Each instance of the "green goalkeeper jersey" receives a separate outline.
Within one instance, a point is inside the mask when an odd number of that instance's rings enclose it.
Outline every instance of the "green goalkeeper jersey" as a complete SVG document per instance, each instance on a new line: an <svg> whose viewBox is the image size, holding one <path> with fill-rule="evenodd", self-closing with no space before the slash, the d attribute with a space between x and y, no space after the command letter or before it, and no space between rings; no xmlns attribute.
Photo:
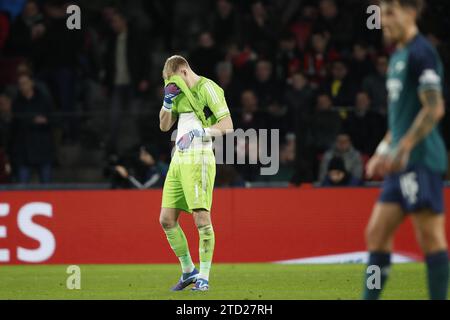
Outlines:
<svg viewBox="0 0 450 320"><path fill-rule="evenodd" d="M205 127L209 127L215 124L222 119L230 115L230 113L225 98L223 89L218 86L215 82L205 77L200 77L200 79L191 89L184 88L184 82L180 85L179 81L174 82L181 87L182 92L175 100L172 112L177 118L180 114L194 112L194 108L191 103L185 91L189 90L196 101L197 106L204 115L206 122L203 126Z"/></svg>

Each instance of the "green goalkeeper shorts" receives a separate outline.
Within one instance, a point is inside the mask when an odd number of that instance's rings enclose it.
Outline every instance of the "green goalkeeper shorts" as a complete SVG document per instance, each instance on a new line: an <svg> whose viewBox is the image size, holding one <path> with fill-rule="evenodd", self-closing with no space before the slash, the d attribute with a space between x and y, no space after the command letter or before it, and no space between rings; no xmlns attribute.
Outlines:
<svg viewBox="0 0 450 320"><path fill-rule="evenodd" d="M176 208L184 211L190 213L195 209L202 209L211 210L213 189L216 170L214 152L210 149L206 149L198 150L192 150L182 151L176 150L170 164L163 188L162 205L163 208Z"/></svg>

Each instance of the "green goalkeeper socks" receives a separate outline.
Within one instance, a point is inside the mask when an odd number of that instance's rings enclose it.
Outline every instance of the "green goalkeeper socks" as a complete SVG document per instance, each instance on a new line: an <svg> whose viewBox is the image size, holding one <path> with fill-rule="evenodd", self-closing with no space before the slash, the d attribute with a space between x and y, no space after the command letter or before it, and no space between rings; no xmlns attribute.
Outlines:
<svg viewBox="0 0 450 320"><path fill-rule="evenodd" d="M206 225L198 228L200 241L199 246L200 267L200 271L199 278L207 280L209 279L209 274L211 266L214 249L215 242L215 238L214 231L212 225Z"/></svg>
<svg viewBox="0 0 450 320"><path fill-rule="evenodd" d="M186 237L178 223L174 228L164 229L169 243L175 254L179 259L182 267L183 273L189 273L193 271L195 267L190 256L189 249ZM215 242L215 237L212 225L209 225L198 228L200 241L199 244L200 270L200 278L208 280L213 254Z"/></svg>
<svg viewBox="0 0 450 320"><path fill-rule="evenodd" d="M174 228L164 229L167 239L171 247L175 254L179 259L182 269L182 273L189 273L193 271L195 267L190 256L189 249L186 237L184 233L179 224L177 224Z"/></svg>

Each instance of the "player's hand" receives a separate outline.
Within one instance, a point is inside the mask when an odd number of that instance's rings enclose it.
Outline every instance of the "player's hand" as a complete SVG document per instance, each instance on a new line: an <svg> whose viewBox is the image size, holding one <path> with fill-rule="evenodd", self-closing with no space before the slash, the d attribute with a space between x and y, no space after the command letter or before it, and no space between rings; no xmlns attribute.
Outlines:
<svg viewBox="0 0 450 320"><path fill-rule="evenodd" d="M195 129L185 134L177 141L177 145L180 150L184 150L188 148L191 144L195 136L196 137L201 137L205 135L205 130L203 129Z"/></svg>
<svg viewBox="0 0 450 320"><path fill-rule="evenodd" d="M401 171L405 169L408 163L411 149L409 145L406 141L400 141L400 142L396 148L391 152L386 163L386 170L388 173L392 173Z"/></svg>
<svg viewBox="0 0 450 320"><path fill-rule="evenodd" d="M366 175L368 179L372 178L376 176L380 176L382 177L386 174L387 170L387 158L385 155L375 154L370 158L366 166Z"/></svg>
<svg viewBox="0 0 450 320"><path fill-rule="evenodd" d="M12 172L12 168L10 164L11 163L6 162L8 163L5 163L4 168L4 170L7 175L10 175Z"/></svg>
<svg viewBox="0 0 450 320"><path fill-rule="evenodd" d="M163 107L169 110L171 110L173 103L173 99L178 96L181 92L181 91L175 84L171 83L164 87L164 100Z"/></svg>
<svg viewBox="0 0 450 320"><path fill-rule="evenodd" d="M115 170L122 178L126 179L128 176L128 172L125 167L118 165L116 167L115 165Z"/></svg>

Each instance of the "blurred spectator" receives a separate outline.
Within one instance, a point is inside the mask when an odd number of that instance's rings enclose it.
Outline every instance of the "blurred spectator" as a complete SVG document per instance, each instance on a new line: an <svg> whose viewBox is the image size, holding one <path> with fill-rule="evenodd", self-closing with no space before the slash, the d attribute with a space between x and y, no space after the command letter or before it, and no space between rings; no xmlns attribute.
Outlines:
<svg viewBox="0 0 450 320"><path fill-rule="evenodd" d="M317 8L311 3L305 3L302 9L297 21L294 21L290 27L290 31L295 35L297 43L299 50L303 50L306 48L307 44L312 32L313 26L317 18L318 12Z"/></svg>
<svg viewBox="0 0 450 320"><path fill-rule="evenodd" d="M19 89L17 86L17 80L20 76L25 75L33 78L34 74L30 64L28 61L24 60L17 64L15 72L15 81L12 85L7 86L5 90L14 98L18 93ZM53 105L53 98L49 89L47 85L44 81L34 78L33 80L35 89L42 93L47 101Z"/></svg>
<svg viewBox="0 0 450 320"><path fill-rule="evenodd" d="M167 1L165 0L161 0L157 1L142 1L141 4L146 12L151 21L153 26L151 31L152 41L158 39L163 42L163 50L168 51L173 50L173 40L176 35L176 29L172 19L168 19L167 15L169 11L170 12L177 11L173 9L176 8L178 0Z"/></svg>
<svg viewBox="0 0 450 320"><path fill-rule="evenodd" d="M218 164L217 167L217 172L215 180L215 186L218 187L245 187L245 182L236 169L233 165L227 164Z"/></svg>
<svg viewBox="0 0 450 320"><path fill-rule="evenodd" d="M159 111L161 107L161 101L163 100L164 90L163 84L162 84L151 89L149 93L148 102L145 106L149 112L140 113L137 121L137 125L139 140L142 144L153 145L158 151L160 155L160 159L163 161L169 162L173 145L172 147L170 132L161 132L159 125L159 117L156 117L154 111Z"/></svg>
<svg viewBox="0 0 450 320"><path fill-rule="evenodd" d="M51 119L52 110L50 105L42 93L35 88L33 80L27 75L21 75L18 80L19 94L14 101L13 106L12 143L11 160L16 176L16 181L20 183L30 183L33 168L39 172L40 183L49 183L51 179L52 164L54 160L54 149Z"/></svg>
<svg viewBox="0 0 450 320"><path fill-rule="evenodd" d="M301 56L299 51L296 45L296 39L292 33L289 33L282 36L279 43L279 49L276 56L276 73L277 79L286 79L293 75L294 73L300 71L302 66L301 63Z"/></svg>
<svg viewBox="0 0 450 320"><path fill-rule="evenodd" d="M194 71L199 74L208 78L216 80L214 72L217 64L221 59L221 55L215 44L215 40L210 32L202 32L198 38L198 46L194 51L190 53L189 58L189 62Z"/></svg>
<svg viewBox="0 0 450 320"><path fill-rule="evenodd" d="M257 97L254 91L250 90L244 90L241 95L241 108L240 113L237 113L237 119L233 121L235 121L235 128L240 128L244 130L253 128L256 129L265 128L265 119L259 107L259 102Z"/></svg>
<svg viewBox="0 0 450 320"><path fill-rule="evenodd" d="M10 147L10 141L12 118L12 103L11 98L7 95L1 92L0 97L0 183L6 183L10 181L11 167L9 159Z"/></svg>
<svg viewBox="0 0 450 320"><path fill-rule="evenodd" d="M345 131L348 132L355 148L364 154L369 155L373 154L378 144L386 133L386 118L371 109L371 101L367 93L362 91L357 94L355 104L355 108L354 112L350 113L344 124Z"/></svg>
<svg viewBox="0 0 450 320"><path fill-rule="evenodd" d="M295 164L296 146L295 135L289 133L286 137L285 142L281 145L279 153L279 167L278 172L274 175L261 175L258 180L266 182L283 182L290 181L293 176L295 172Z"/></svg>
<svg viewBox="0 0 450 320"><path fill-rule="evenodd" d="M252 66L253 62L258 58L257 54L253 51L251 47L247 45L241 48L236 42L231 42L227 47L225 56L225 60L232 63L234 72L236 77L243 83L249 83L252 79Z"/></svg>
<svg viewBox="0 0 450 320"><path fill-rule="evenodd" d="M44 22L44 17L36 0L28 0L23 8L22 13L12 24L8 44L8 50L11 55L23 57L30 59L33 61L37 58L37 52L41 49L42 43L42 39L46 31L46 28Z"/></svg>
<svg viewBox="0 0 450 320"><path fill-rule="evenodd" d="M27 0L13 0L15 1L7 0L2 0L4 1L0 1L0 10L7 12L11 18L11 20L14 20L19 15Z"/></svg>
<svg viewBox="0 0 450 320"><path fill-rule="evenodd" d="M105 59L104 57L106 70L105 81L111 98L110 121L108 148L108 152L113 153L117 151L117 143L123 108L130 105L135 99L138 93L142 93L147 91L149 86L149 82L148 78L150 69L149 52L146 45L148 42L137 30L133 30L129 25L124 15L119 12L114 12L110 21L114 35L109 39Z"/></svg>
<svg viewBox="0 0 450 320"><path fill-rule="evenodd" d="M288 84L287 88L285 92L284 99L287 105L292 111L293 114L297 115L296 118L298 118L313 111L314 96L314 92L306 76L302 72L298 72L293 74L291 78L288 79Z"/></svg>
<svg viewBox="0 0 450 320"><path fill-rule="evenodd" d="M235 123L235 129L250 130L257 130L266 128L265 114L260 109L258 99L254 92L251 90L244 90L241 95L241 110L237 114L237 118L233 119ZM238 164L236 168L242 178L246 181L254 181L258 178L260 165L257 164L258 158L258 143L259 142L247 139L239 139L236 145L236 149L237 159L246 159L244 164Z"/></svg>
<svg viewBox="0 0 450 320"><path fill-rule="evenodd" d="M76 101L75 99L77 70L79 55L82 47L83 31L75 29L70 31L66 25L67 16L66 11L67 3L56 1L49 1L44 4L46 19L46 27L44 35L42 39L42 49L34 67L36 71L37 77L45 81L48 85L57 105L62 112L63 118L61 122L63 129L63 143L74 143L78 140L79 120L76 115Z"/></svg>
<svg viewBox="0 0 450 320"><path fill-rule="evenodd" d="M231 63L227 61L223 61L218 63L216 69L216 77L218 85L224 90L225 96L228 106L232 111L238 108L239 97L241 85L236 78L233 73L233 68Z"/></svg>
<svg viewBox="0 0 450 320"><path fill-rule="evenodd" d="M328 164L326 175L324 179L321 183L321 186L326 187L339 187L358 186L361 184L361 180L357 179L348 172L346 168L343 160L339 157L333 157Z"/></svg>
<svg viewBox="0 0 450 320"><path fill-rule="evenodd" d="M259 157L258 146L258 142L254 142L248 139L238 139L236 146L237 165L235 167L239 175L244 181L249 182L253 182L257 180L260 176L260 169L261 165L258 162ZM245 162L240 162L239 158L243 160L245 159Z"/></svg>
<svg viewBox="0 0 450 320"><path fill-rule="evenodd" d="M106 5L105 7L102 7L100 12L99 13L99 18L94 21L95 25L95 28L99 34L102 39L103 40L107 40L114 35L114 30L112 30L111 25L112 20L117 12L117 8L114 7L110 5Z"/></svg>
<svg viewBox="0 0 450 320"><path fill-rule="evenodd" d="M12 119L12 100L8 95L4 93L0 93L0 148L6 148L8 144L10 132L10 126Z"/></svg>
<svg viewBox="0 0 450 320"><path fill-rule="evenodd" d="M257 53L266 57L273 57L274 47L276 39L276 26L269 14L263 1L254 1L251 6L251 16L245 28L245 33L246 41Z"/></svg>
<svg viewBox="0 0 450 320"><path fill-rule="evenodd" d="M339 107L352 106L357 89L355 84L348 74L348 68L346 64L342 61L336 61L332 64L331 75L329 80L324 83L322 90L323 90L332 97L333 103L334 105Z"/></svg>
<svg viewBox="0 0 450 320"><path fill-rule="evenodd" d="M0 11L0 53L2 52L5 47L10 31L10 20L9 15L8 13L1 10Z"/></svg>
<svg viewBox="0 0 450 320"><path fill-rule="evenodd" d="M358 179L362 179L363 169L363 163L359 152L353 147L350 136L345 133L340 133L336 138L334 146L324 154L321 162L318 180L322 183L325 179L328 171L329 165L333 158L340 157L344 163L346 169L351 176Z"/></svg>
<svg viewBox="0 0 450 320"><path fill-rule="evenodd" d="M437 30L434 32L430 32L426 34L427 38L437 51L442 60L444 70L450 70L450 46L449 41L443 41L444 36L442 35L438 36L439 31ZM445 83L449 83L450 77L450 73L446 72L444 75L445 79ZM450 22L447 21L448 19L444 19L446 20L448 25L450 26Z"/></svg>
<svg viewBox="0 0 450 320"><path fill-rule="evenodd" d="M273 70L273 66L271 62L267 60L260 60L256 63L255 70L255 76L254 80L252 84L252 88L258 97L259 103L263 108L267 107L270 101L277 99L282 93L281 89L279 84L274 77Z"/></svg>
<svg viewBox="0 0 450 320"><path fill-rule="evenodd" d="M270 3L272 14L277 17L277 24L283 30L289 27L289 25L292 21L294 17L296 17L301 9L305 4L304 1L290 0L278 0Z"/></svg>
<svg viewBox="0 0 450 320"><path fill-rule="evenodd" d="M292 127L295 133L296 139L295 138L296 144L295 148L296 152L296 163L297 173L296 178L305 181L312 181L310 162L312 161L308 155L310 152L308 144L308 136L310 124L310 117L314 110L314 91L311 87L307 78L303 73L297 72L289 80L284 99L289 109L289 113L293 123ZM300 182L299 180L294 183Z"/></svg>
<svg viewBox="0 0 450 320"><path fill-rule="evenodd" d="M351 17L345 15L345 12L340 12L335 0L319 0L319 10L320 14L318 19L314 27L315 30L325 31L325 32L329 33L334 44L338 50L344 50L347 48L351 47L351 43L353 36L353 28L352 21Z"/></svg>
<svg viewBox="0 0 450 320"><path fill-rule="evenodd" d="M162 187L168 168L165 164L157 160L158 156L156 149L151 146L140 146L138 149L134 148L120 160L117 164L113 165L112 184L113 189L119 188L130 189L144 189Z"/></svg>
<svg viewBox="0 0 450 320"><path fill-rule="evenodd" d="M212 17L211 26L212 33L214 38L217 42L219 46L223 48L232 41L236 41L239 40L241 31L241 23L239 15L234 6L231 0L216 0L216 9Z"/></svg>
<svg viewBox="0 0 450 320"><path fill-rule="evenodd" d="M374 70L373 63L369 56L368 50L365 44L361 43L355 43L353 47L352 57L349 65L350 71L350 76L355 83L360 84L367 75L371 74Z"/></svg>
<svg viewBox="0 0 450 320"><path fill-rule="evenodd" d="M277 100L272 100L267 107L267 118L270 119L267 123L267 129L279 129L280 139L284 140L285 135L292 130L293 126L294 119L292 117L288 112L288 107Z"/></svg>
<svg viewBox="0 0 450 320"><path fill-rule="evenodd" d="M388 58L383 55L377 57L376 62L376 72L365 77L362 83L362 89L367 92L372 102L372 109L376 111L385 113L387 108L387 97L386 78L388 66Z"/></svg>
<svg viewBox="0 0 450 320"><path fill-rule="evenodd" d="M340 132L342 124L340 116L333 108L331 97L328 95L323 93L318 95L317 99L315 112L314 112L309 121L309 129L307 135L307 145L313 148L313 156L323 153L326 150L334 143L336 135Z"/></svg>
<svg viewBox="0 0 450 320"><path fill-rule="evenodd" d="M337 51L329 45L329 36L324 33L317 32L311 35L309 48L307 48L306 52L303 58L303 70L307 76L311 79L312 83L317 86L326 79L327 75L327 66L332 62L338 59L339 55Z"/></svg>

